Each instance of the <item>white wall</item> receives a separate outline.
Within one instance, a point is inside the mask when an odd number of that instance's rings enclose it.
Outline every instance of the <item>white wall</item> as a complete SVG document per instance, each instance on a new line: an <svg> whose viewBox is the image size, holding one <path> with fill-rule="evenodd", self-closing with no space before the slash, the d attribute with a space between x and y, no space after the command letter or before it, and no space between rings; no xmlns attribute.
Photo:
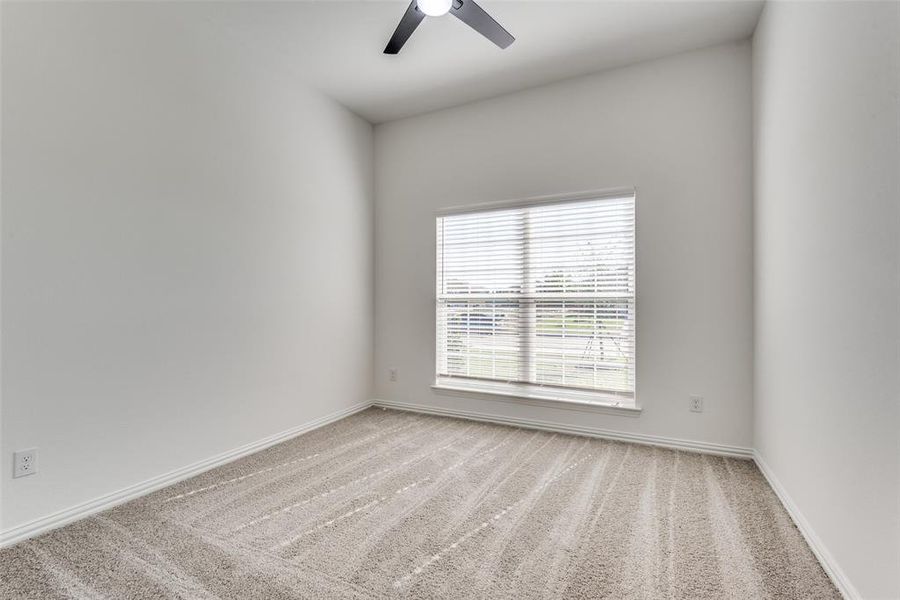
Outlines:
<svg viewBox="0 0 900 600"><path fill-rule="evenodd" d="M3 4L2 42L2 311L2 527L6 529L360 403L370 397L372 341L372 127L331 101L302 89L286 66L185 16L184 4ZM33 477L11 480L12 450L32 446L40 447L40 472Z"/></svg>
<svg viewBox="0 0 900 600"><path fill-rule="evenodd" d="M821 542L851 594L866 598L900 598L900 175L900 3L792 3L770 2L765 9L754 39L756 304L755 448Z"/></svg>
<svg viewBox="0 0 900 600"><path fill-rule="evenodd" d="M706 49L377 126L376 131L376 325L375 394L380 399L643 434L749 447L752 439L752 177L751 70L749 42ZM638 418L513 404L490 400L438 395L429 388L434 376L434 328L435 210L443 207L584 190L625 186L637 187L637 396L644 413ZM705 395L707 409L701 414L688 412L689 394ZM398 382L388 381L388 368L398 368Z"/></svg>

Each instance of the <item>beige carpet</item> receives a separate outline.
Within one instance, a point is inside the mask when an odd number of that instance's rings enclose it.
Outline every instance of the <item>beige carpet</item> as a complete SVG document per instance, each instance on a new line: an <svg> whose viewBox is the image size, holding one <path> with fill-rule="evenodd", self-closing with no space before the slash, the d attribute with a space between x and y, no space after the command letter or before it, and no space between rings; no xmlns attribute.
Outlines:
<svg viewBox="0 0 900 600"><path fill-rule="evenodd" d="M372 409L125 505L0 552L0 598L111 598L281 599L286 598L718 598L840 598L753 462L457 420Z"/></svg>

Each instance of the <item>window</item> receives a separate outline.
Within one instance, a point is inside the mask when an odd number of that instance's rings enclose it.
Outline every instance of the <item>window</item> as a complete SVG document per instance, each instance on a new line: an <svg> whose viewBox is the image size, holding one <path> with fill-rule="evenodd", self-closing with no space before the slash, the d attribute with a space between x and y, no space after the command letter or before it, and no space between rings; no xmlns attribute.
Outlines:
<svg viewBox="0 0 900 600"><path fill-rule="evenodd" d="M633 407L635 376L635 263L634 193L607 197L532 203L511 207L457 211L437 217L436 386L490 393Z"/></svg>

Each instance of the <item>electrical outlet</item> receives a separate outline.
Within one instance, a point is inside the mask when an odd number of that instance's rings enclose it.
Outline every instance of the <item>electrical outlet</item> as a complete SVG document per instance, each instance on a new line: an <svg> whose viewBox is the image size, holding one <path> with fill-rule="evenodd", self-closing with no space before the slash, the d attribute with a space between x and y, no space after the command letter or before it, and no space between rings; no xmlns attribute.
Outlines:
<svg viewBox="0 0 900 600"><path fill-rule="evenodd" d="M695 396L690 396L690 412L703 412L703 397L694 395Z"/></svg>
<svg viewBox="0 0 900 600"><path fill-rule="evenodd" d="M14 472L13 477L17 478L35 474L38 466L37 461L37 448L22 450L14 453Z"/></svg>
<svg viewBox="0 0 900 600"><path fill-rule="evenodd" d="M397 381L398 374L397 373L397 369L390 369L389 372L389 379L392 383Z"/></svg>

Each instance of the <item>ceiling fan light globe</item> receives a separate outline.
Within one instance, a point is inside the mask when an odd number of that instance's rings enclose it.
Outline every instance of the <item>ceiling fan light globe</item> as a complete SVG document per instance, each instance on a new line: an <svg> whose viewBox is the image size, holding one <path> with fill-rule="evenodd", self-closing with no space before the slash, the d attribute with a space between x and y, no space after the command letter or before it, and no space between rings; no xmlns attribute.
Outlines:
<svg viewBox="0 0 900 600"><path fill-rule="evenodd" d="M434 17L441 16L449 12L453 0L417 0L417 8L426 15Z"/></svg>

